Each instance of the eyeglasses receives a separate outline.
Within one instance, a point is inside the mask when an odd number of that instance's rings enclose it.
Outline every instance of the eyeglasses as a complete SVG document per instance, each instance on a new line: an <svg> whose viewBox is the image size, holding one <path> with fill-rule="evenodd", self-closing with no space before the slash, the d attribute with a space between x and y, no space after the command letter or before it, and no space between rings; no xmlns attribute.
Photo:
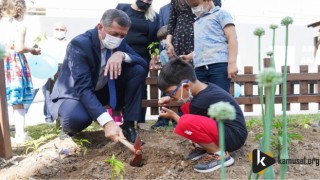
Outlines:
<svg viewBox="0 0 320 180"><path fill-rule="evenodd" d="M184 84L188 83L189 81L190 80L186 80L182 82L178 85L177 86L170 94L168 94L164 92L162 92L162 96L168 96L172 98L173 98L173 97L180 87Z"/></svg>

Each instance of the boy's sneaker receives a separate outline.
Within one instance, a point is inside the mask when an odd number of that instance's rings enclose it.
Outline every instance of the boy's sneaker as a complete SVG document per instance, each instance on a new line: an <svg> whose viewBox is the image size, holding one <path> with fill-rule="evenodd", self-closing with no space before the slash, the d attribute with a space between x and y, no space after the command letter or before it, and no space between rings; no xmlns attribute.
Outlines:
<svg viewBox="0 0 320 180"><path fill-rule="evenodd" d="M203 156L198 164L194 166L194 170L198 172L211 172L220 168L221 166L220 159L220 155L214 154L208 154L208 153L204 156ZM234 159L230 156L228 152L227 151L225 155L225 159L224 166L226 167L230 166L234 163Z"/></svg>
<svg viewBox="0 0 320 180"><path fill-rule="evenodd" d="M204 148L198 147L193 147L192 151L184 158L187 160L196 160L202 157L206 154L206 150L202 149Z"/></svg>

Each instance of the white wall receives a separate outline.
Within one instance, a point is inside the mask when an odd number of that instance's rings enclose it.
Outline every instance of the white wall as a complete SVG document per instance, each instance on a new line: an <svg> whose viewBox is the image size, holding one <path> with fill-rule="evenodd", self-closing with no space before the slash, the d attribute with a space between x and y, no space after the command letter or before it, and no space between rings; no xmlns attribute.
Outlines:
<svg viewBox="0 0 320 180"><path fill-rule="evenodd" d="M320 1L316 0L304 0L303 2L295 0L270 0L266 1L258 0L222 0L222 7L231 12L235 19L239 43L239 57L238 61L240 67L251 65L256 67L254 70L257 70L257 52L257 37L253 35L253 31L258 27L262 27L266 30L266 35L262 37L262 45L261 49L262 57L265 57L266 52L271 50L272 32L269 28L269 24L278 24L279 26L276 32L276 50L275 55L278 68L282 65L284 60L285 30L280 24L282 18L286 16L292 16L295 22L290 26L289 33L289 45L288 64L293 67L292 71L298 70L298 65L303 64L314 65L313 52L313 37L316 30L307 27L307 25L319 19L320 15L318 8L320 5ZM66 23L68 27L68 38L71 38L92 28L98 23L103 12L107 9L113 8L117 5L119 1L113 0L55 0L34 0L35 4L29 4L29 7L45 7L47 10L47 16L29 16L25 18L33 24L29 30L27 39L31 41L39 34L45 32L50 36L52 35L52 27L55 22L62 21ZM170 2L170 0L153 0L153 8L157 11L164 5ZM136 0L122 0L121 3L131 3Z"/></svg>

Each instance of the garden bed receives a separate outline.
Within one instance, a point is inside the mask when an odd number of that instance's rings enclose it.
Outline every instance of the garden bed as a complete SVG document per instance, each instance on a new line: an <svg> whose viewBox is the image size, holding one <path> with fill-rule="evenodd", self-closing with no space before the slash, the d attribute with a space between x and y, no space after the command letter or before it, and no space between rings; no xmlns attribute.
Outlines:
<svg viewBox="0 0 320 180"><path fill-rule="evenodd" d="M125 173L123 173L124 179L216 179L220 178L220 171L216 171L209 173L198 173L194 171L192 167L197 163L193 161L185 161L183 157L189 152L190 145L188 141L173 134L171 128L154 131L139 131L142 138L146 143L143 147L143 165L140 167L132 167L128 164L132 156L131 152L121 144L111 142L104 138L104 133L101 131L87 131L79 134L76 139L87 139L92 144L86 144L87 151L84 156L84 148L74 143L75 139L68 138L61 141L58 137L49 141L34 152L24 155L25 149L17 148L14 150L15 156L7 161L0 160L0 175L1 179L25 179L29 178L44 179L56 179L60 178L65 179L110 179L110 166L102 161L110 158L113 154L125 164ZM319 126L305 128L297 126L291 131L299 133L303 136L303 140L293 140L290 149L290 158L293 159L313 158L320 159ZM261 132L261 128L257 126L251 128L248 138L243 148L230 154L235 160L235 164L226 170L227 178L234 179L247 179L250 168L250 163L247 155L254 149L258 148L258 143L254 137ZM287 178L294 179L319 179L320 175L319 167L316 164L304 165L293 164L289 165ZM279 177L279 164L275 164L276 177ZM60 157L58 156L61 149L68 151L67 153L60 153Z"/></svg>

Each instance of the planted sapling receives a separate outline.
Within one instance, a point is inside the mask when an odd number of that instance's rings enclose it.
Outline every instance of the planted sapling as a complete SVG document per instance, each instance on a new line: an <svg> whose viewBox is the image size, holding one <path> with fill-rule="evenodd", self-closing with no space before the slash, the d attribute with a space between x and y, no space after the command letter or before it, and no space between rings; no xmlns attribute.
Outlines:
<svg viewBox="0 0 320 180"><path fill-rule="evenodd" d="M123 174L125 171L125 167L122 161L116 159L114 153L110 159L107 159L102 161L109 164L111 168L110 170L111 174L111 178L109 179L114 180L115 176L117 176L121 178L119 179L123 179Z"/></svg>

